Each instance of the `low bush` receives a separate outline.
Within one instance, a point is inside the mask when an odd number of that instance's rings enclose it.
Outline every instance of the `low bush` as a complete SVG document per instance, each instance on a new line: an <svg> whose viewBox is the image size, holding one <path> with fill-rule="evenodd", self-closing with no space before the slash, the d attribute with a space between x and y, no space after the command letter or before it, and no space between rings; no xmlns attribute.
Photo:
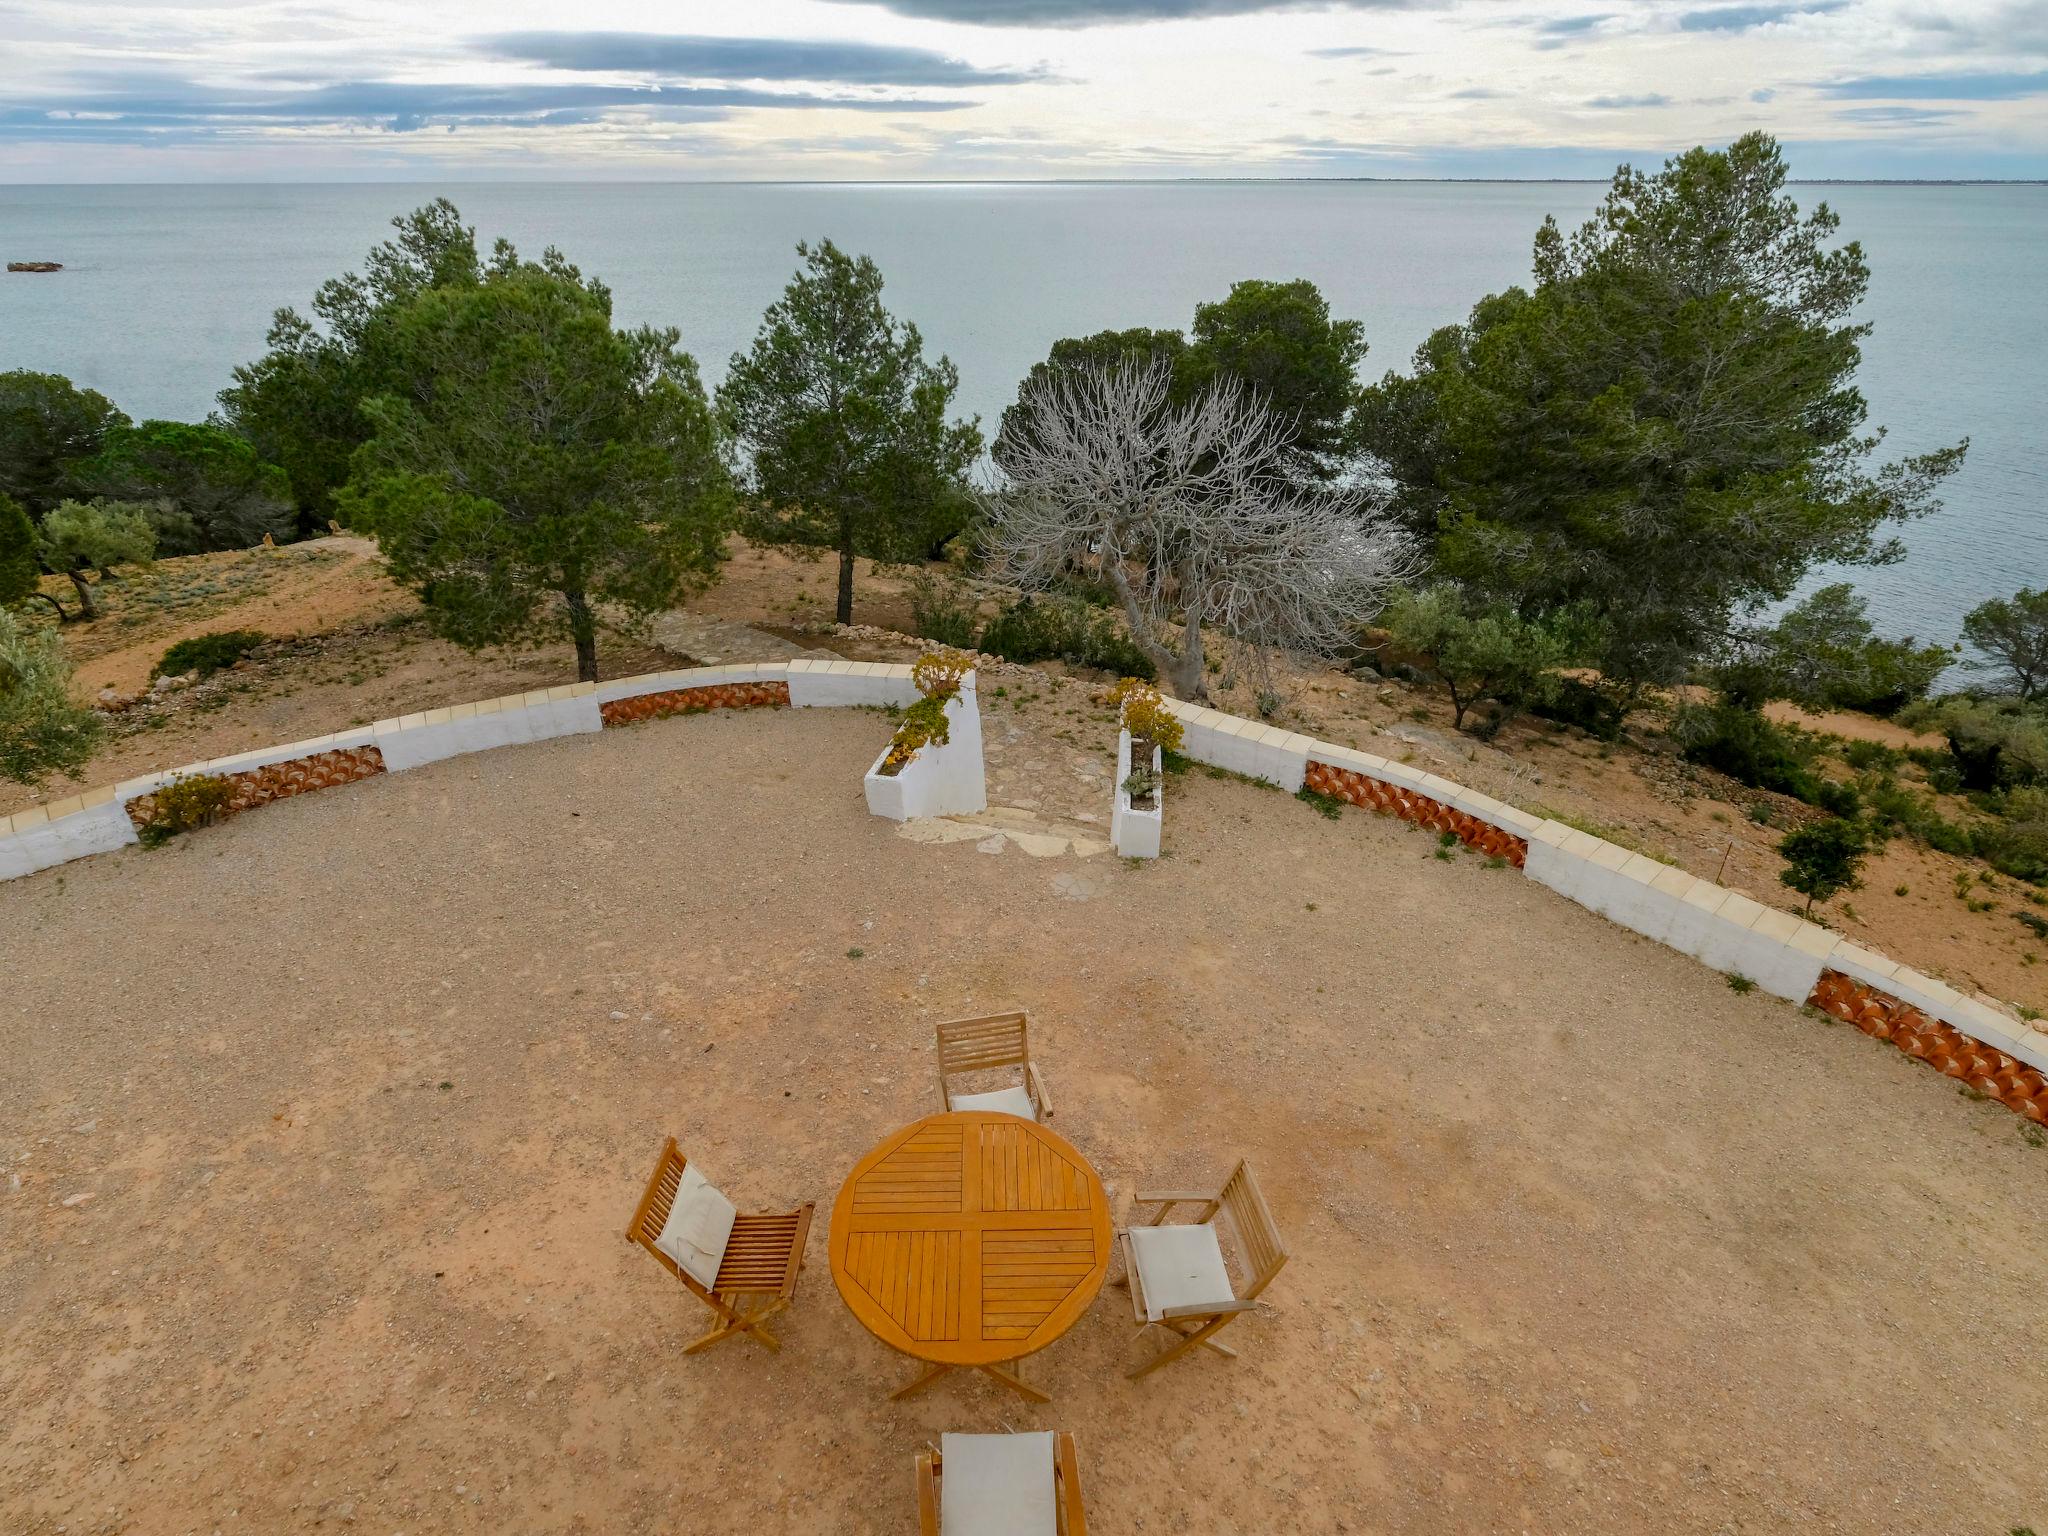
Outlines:
<svg viewBox="0 0 2048 1536"><path fill-rule="evenodd" d="M1810 768L1815 747L1804 734L1776 724L1755 711L1726 703L1682 711L1674 731L1686 760L1720 771L1746 785L1785 794L1809 803L1820 804L1822 780Z"/></svg>
<svg viewBox="0 0 2048 1536"><path fill-rule="evenodd" d="M229 812L235 787L223 776L200 774L176 779L152 792L149 818L138 830L139 841L146 847L159 846L174 836L217 821Z"/></svg>
<svg viewBox="0 0 2048 1536"><path fill-rule="evenodd" d="M979 649L1017 663L1059 659L1151 681L1157 678L1156 666L1111 614L1070 598L1025 596L996 615L983 630L977 643Z"/></svg>
<svg viewBox="0 0 2048 1536"><path fill-rule="evenodd" d="M1620 738L1625 713L1620 703L1606 691L1573 677L1561 676L1556 678L1547 693L1530 703L1529 711L1538 717L1581 729L1597 739L1611 742Z"/></svg>
<svg viewBox="0 0 2048 1536"><path fill-rule="evenodd" d="M1132 736L1134 762L1141 761L1149 771L1150 747L1156 746L1163 754L1178 751L1185 741L1182 721L1166 707L1163 698L1155 686L1140 677L1124 677L1108 691L1107 700L1118 707L1120 724Z"/></svg>
<svg viewBox="0 0 2048 1536"><path fill-rule="evenodd" d="M178 642L168 648L152 672L152 677L195 674L202 679L230 667L270 638L257 630L235 629L195 636Z"/></svg>
<svg viewBox="0 0 2048 1536"><path fill-rule="evenodd" d="M926 745L946 745L950 738L950 724L946 714L946 703L958 693L962 680L973 664L972 658L956 650L946 649L922 654L912 669L912 680L922 696L903 711L889 749L878 771L885 776L894 776Z"/></svg>
<svg viewBox="0 0 2048 1536"><path fill-rule="evenodd" d="M920 637L949 647L970 648L975 647L977 620L973 605L956 585L935 580L928 573L921 573L911 582L910 601L914 632Z"/></svg>
<svg viewBox="0 0 2048 1536"><path fill-rule="evenodd" d="M2048 781L2048 721L2039 710L2013 702L1972 698L1958 695L1916 705L1900 717L1915 728L1938 731L1946 736L1954 772L1962 789L1985 791L2013 788Z"/></svg>

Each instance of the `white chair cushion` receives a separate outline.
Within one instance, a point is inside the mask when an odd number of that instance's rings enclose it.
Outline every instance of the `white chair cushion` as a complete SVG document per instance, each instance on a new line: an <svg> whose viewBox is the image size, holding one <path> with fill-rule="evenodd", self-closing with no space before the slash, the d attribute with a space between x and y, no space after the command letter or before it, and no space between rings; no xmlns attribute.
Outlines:
<svg viewBox="0 0 2048 1536"><path fill-rule="evenodd" d="M1128 1233L1147 1319L1157 1323L1167 1309L1198 1305L1225 1305L1234 1299L1234 1292L1212 1224L1182 1225L1131 1228Z"/></svg>
<svg viewBox="0 0 2048 1536"><path fill-rule="evenodd" d="M1015 1086L988 1093L951 1095L951 1105L954 1112L976 1111L1005 1113L1036 1122L1035 1107L1026 1088L1022 1086Z"/></svg>
<svg viewBox="0 0 2048 1536"><path fill-rule="evenodd" d="M713 1287L736 1217L736 1206L699 1175L694 1165L686 1164L666 1222L654 1245L707 1290Z"/></svg>
<svg viewBox="0 0 2048 1536"><path fill-rule="evenodd" d="M1008 1434L943 1434L941 1438L941 1536L1056 1536L1057 1526L1053 1432Z"/></svg>

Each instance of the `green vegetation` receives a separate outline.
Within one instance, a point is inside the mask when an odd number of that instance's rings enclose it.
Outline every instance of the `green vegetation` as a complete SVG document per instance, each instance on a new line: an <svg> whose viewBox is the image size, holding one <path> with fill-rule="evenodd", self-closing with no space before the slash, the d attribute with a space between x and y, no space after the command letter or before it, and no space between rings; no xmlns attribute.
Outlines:
<svg viewBox="0 0 2048 1536"><path fill-rule="evenodd" d="M1341 819L1342 813L1348 802L1341 797L1321 792L1305 785L1294 793L1296 798L1314 809L1327 818L1333 820Z"/></svg>
<svg viewBox="0 0 2048 1536"><path fill-rule="evenodd" d="M1859 869L1869 847L1863 830L1851 821L1832 816L1787 834L1776 847L1789 866L1779 873L1782 883L1807 896L1806 911L1811 912L1815 900L1825 902L1841 891L1860 887Z"/></svg>
<svg viewBox="0 0 2048 1536"><path fill-rule="evenodd" d="M1725 974L1725 980L1730 990L1740 994L1745 994L1754 990L1757 984L1754 979L1741 974L1732 972Z"/></svg>
<svg viewBox="0 0 2048 1536"><path fill-rule="evenodd" d="M79 602L78 617L89 622L100 615L87 574L96 569L105 580L121 564L147 565L155 555L156 533L146 508L118 503L64 501L46 515L38 536L38 554L46 568L71 580Z"/></svg>
<svg viewBox="0 0 2048 1536"><path fill-rule="evenodd" d="M470 648L564 633L575 645L579 679L596 681L599 610L607 607L631 622L670 607L717 570L731 503L711 413L694 364L672 329L613 330L610 292L550 250L539 263L524 262L502 241L483 279L421 290L385 317L379 341L384 358L415 382L405 394L376 394L361 403L373 436L356 451L350 479L334 496L345 517L376 535L393 578L417 592L436 633Z"/></svg>
<svg viewBox="0 0 2048 1536"><path fill-rule="evenodd" d="M321 526L338 512L337 493L350 480L352 455L372 436L372 426L361 410L362 401L380 395L410 393L418 381L406 371L396 320L415 298L434 288L476 287L485 278L473 235L451 202L440 199L392 222L398 237L371 250L362 275L350 273L322 284L311 303L318 325L288 307L277 312L266 339L266 355L234 371L235 382L218 396L224 422L252 443L259 457L284 469L305 528Z"/></svg>
<svg viewBox="0 0 2048 1536"><path fill-rule="evenodd" d="M1876 636L1868 619L1865 602L1846 583L1824 587L1784 614L1773 626L1740 634L1709 675L1726 701L1754 710L1775 699L1787 699L1809 710L1847 709L1886 717L1925 697L1937 677L1951 664L1951 652L1940 646L1919 647L1910 637L1894 641Z"/></svg>
<svg viewBox="0 0 2048 1536"><path fill-rule="evenodd" d="M111 428L98 455L74 468L75 477L89 494L111 500L152 504L161 553L172 556L253 546L267 535L287 540L295 535L296 521L289 481L281 468L261 460L249 440L218 424L153 420Z"/></svg>
<svg viewBox="0 0 2048 1536"><path fill-rule="evenodd" d="M181 640L167 649L152 671L152 677L195 674L202 679L231 666L270 638L262 632L246 628L214 632Z"/></svg>
<svg viewBox="0 0 2048 1536"><path fill-rule="evenodd" d="M2048 590L2023 589L2010 599L1991 599L1973 609L1964 618L1962 629L1964 640L1981 654L1972 666L1997 673L1996 688L2029 702L2048 693Z"/></svg>
<svg viewBox="0 0 2048 1536"><path fill-rule="evenodd" d="M1607 683L1631 701L1647 686L1677 682L1716 650L1741 613L1786 596L1816 563L1870 563L1898 557L1880 530L1933 508L1937 484L1960 464L1964 445L1872 470L1865 404L1853 381L1867 327L1851 319L1870 279L1860 245L1835 243L1840 220L1823 204L1805 217L1783 192L1788 174L1776 142L1752 133L1723 151L1689 150L1653 175L1623 167L1596 216L1572 236L1547 221L1534 242L1535 285L1483 298L1465 324L1437 331L1417 352L1412 376L1387 376L1361 403L1361 443L1396 482L1395 510L1431 551L1439 573L1510 602L1525 619L1580 605L1595 623L1594 660Z"/></svg>
<svg viewBox="0 0 2048 1536"><path fill-rule="evenodd" d="M881 304L882 276L872 259L846 255L828 240L796 247L804 265L766 315L749 352L734 355L716 401L748 507L747 531L766 539L827 546L839 554L836 619L851 623L855 556L893 560L934 553L965 526L972 507L965 476L983 448L977 422L946 420L958 383L956 367L944 356L928 364L916 325L898 322Z"/></svg>
<svg viewBox="0 0 2048 1536"><path fill-rule="evenodd" d="M147 820L138 829L138 837L143 846L151 848L160 846L175 836L219 820L229 812L235 788L228 779L217 775L197 774L176 779L152 792Z"/></svg>
<svg viewBox="0 0 2048 1536"><path fill-rule="evenodd" d="M1778 725L1755 711L1734 704L1724 703L1682 710L1673 727L1686 760L1720 771L1744 784L1784 794L1844 817L1857 814L1860 799L1854 787L1824 778L1812 766L1822 747L1819 739L1794 728Z"/></svg>
<svg viewBox="0 0 2048 1536"><path fill-rule="evenodd" d="M1019 664L1048 659L1059 659L1149 681L1157 678L1157 667L1112 615L1074 599L1025 595L990 619L973 645L978 649Z"/></svg>
<svg viewBox="0 0 2048 1536"><path fill-rule="evenodd" d="M1453 583L1439 582L1429 586L1397 593L1377 619L1387 638L1376 648L1384 664L1389 657L1414 663L1424 677L1445 687L1454 709L1453 728L1463 730L1466 714L1478 703L1491 700L1496 707L1479 733L1489 737L1519 710L1549 697L1555 690L1557 669L1574 659L1563 617L1540 623L1525 620L1503 603L1476 609L1470 593Z"/></svg>
<svg viewBox="0 0 2048 1536"><path fill-rule="evenodd" d="M78 388L59 375L18 370L0 374L0 493L18 500L35 519L81 491L72 474L74 465L99 453L110 430L127 425L127 419L111 402L94 391Z"/></svg>
<svg viewBox="0 0 2048 1536"><path fill-rule="evenodd" d="M11 496L0 494L0 609L12 607L39 596L40 563L37 554L35 527L23 505Z"/></svg>
<svg viewBox="0 0 2048 1536"><path fill-rule="evenodd" d="M71 670L56 632L47 628L31 629L6 608L0 608L0 777L33 787L53 773L74 774L89 759L102 731L98 714L73 704L70 695Z"/></svg>

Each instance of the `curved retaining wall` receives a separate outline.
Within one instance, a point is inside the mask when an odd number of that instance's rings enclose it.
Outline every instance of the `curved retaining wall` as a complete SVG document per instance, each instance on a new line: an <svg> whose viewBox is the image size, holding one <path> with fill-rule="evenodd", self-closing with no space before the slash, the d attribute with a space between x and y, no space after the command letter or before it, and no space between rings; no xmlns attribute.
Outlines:
<svg viewBox="0 0 2048 1536"><path fill-rule="evenodd" d="M917 697L909 666L805 659L781 663L730 665L642 675L596 684L569 685L398 717L326 736L196 763L126 781L0 819L0 880L22 876L74 859L134 844L155 790L176 779L201 774L224 777L235 787L231 807L238 812L277 799L490 748L606 729L653 718L718 708L907 705Z"/></svg>
<svg viewBox="0 0 2048 1536"><path fill-rule="evenodd" d="M1184 724L1186 756L1296 791L1305 786L1446 833L1519 868L1531 879L1630 930L1692 956L1721 971L1745 976L1780 997L1820 1008L1931 1064L2037 1123L2048 1123L2048 1036L1945 985L1811 923L1555 821L1537 817L1448 780L1390 760L1174 700L1166 702Z"/></svg>
<svg viewBox="0 0 2048 1536"><path fill-rule="evenodd" d="M1187 756L1295 791L1308 787L1445 833L1519 868L1531 879L1623 926L1791 1000L1824 1009L2040 1122L2048 1124L2048 1036L1907 967L1803 920L1623 848L1403 764L1179 701L1166 701L1184 725ZM16 814L0 823L0 881L134 843L154 791L174 779L204 772L231 780L236 810L462 754L716 708L908 705L918 697L908 665L808 660L692 669L567 686L409 715L326 736L195 764L130 780Z"/></svg>

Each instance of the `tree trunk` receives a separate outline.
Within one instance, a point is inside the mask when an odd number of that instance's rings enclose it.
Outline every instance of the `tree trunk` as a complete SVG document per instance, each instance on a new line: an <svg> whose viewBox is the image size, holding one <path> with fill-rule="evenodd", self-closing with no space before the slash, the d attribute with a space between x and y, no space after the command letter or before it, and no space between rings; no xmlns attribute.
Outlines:
<svg viewBox="0 0 2048 1536"><path fill-rule="evenodd" d="M568 613L570 626L576 649L579 682L598 682L598 673L594 614L584 593L578 589L562 592Z"/></svg>
<svg viewBox="0 0 2048 1536"><path fill-rule="evenodd" d="M80 618L85 621L95 620L99 615L99 611L95 603L90 585L81 570L73 569L65 573L74 586L80 601Z"/></svg>
<svg viewBox="0 0 2048 1536"><path fill-rule="evenodd" d="M1190 617L1187 629L1188 640L1182 656L1177 657L1157 641L1144 619L1127 577L1118 564L1106 562L1107 574L1122 603L1129 631L1140 648L1152 661L1174 696L1189 701L1204 697L1204 662L1198 621Z"/></svg>
<svg viewBox="0 0 2048 1536"><path fill-rule="evenodd" d="M853 521L850 514L842 513L839 519L839 569L836 611L837 622L846 626L852 623L852 606L855 556L853 544L854 536Z"/></svg>
<svg viewBox="0 0 2048 1536"><path fill-rule="evenodd" d="M73 616L61 607L61 603L55 598L49 594L39 590L28 594L50 604L56 612L60 623L68 622Z"/></svg>

